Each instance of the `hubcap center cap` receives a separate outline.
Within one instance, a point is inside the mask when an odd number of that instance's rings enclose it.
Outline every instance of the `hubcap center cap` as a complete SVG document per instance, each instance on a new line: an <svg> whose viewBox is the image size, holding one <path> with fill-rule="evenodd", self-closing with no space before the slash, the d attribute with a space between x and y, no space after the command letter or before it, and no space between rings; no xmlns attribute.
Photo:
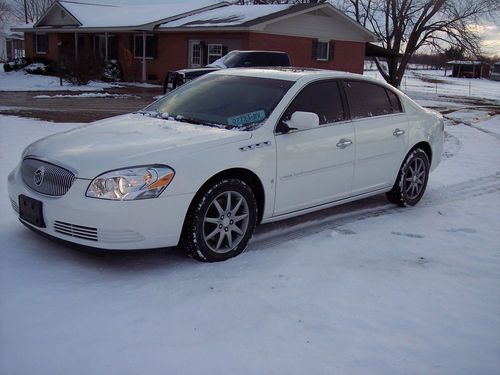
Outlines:
<svg viewBox="0 0 500 375"><path fill-rule="evenodd" d="M230 219L226 217L225 217L222 222L222 225L225 227L229 226L230 222Z"/></svg>

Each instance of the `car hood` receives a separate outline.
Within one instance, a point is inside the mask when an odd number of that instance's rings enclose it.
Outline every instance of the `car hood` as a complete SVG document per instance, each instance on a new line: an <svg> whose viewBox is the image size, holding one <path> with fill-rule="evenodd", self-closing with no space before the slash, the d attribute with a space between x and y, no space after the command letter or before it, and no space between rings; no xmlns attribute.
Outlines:
<svg viewBox="0 0 500 375"><path fill-rule="evenodd" d="M166 164L186 154L211 148L224 144L241 141L251 138L251 132L222 129L149 117L141 114L129 114L100 121L81 127L47 137L33 143L23 152L23 157L37 157L76 170L78 178L92 179L103 172L119 168L157 163Z"/></svg>

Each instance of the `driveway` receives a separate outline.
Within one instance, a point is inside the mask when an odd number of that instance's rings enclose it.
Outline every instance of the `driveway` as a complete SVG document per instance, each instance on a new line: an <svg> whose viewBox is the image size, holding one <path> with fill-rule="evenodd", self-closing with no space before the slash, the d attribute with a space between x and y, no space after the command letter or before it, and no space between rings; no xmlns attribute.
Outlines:
<svg viewBox="0 0 500 375"><path fill-rule="evenodd" d="M161 95L162 88L141 88L131 87L125 88L108 89L104 92L88 92L82 93L66 91L54 92L0 92L0 114L13 115L36 118L57 122L90 122L113 116L135 111L144 107L153 101L155 96ZM102 97L92 97L93 93L97 96L104 94L110 96Z"/></svg>

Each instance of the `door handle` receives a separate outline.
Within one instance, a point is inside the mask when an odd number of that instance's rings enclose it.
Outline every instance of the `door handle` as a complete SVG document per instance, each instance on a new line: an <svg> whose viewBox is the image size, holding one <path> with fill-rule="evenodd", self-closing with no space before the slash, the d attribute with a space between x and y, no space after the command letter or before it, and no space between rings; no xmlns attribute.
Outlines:
<svg viewBox="0 0 500 375"><path fill-rule="evenodd" d="M351 145L352 145L353 142L349 139L342 138L336 145L336 146L342 149L343 149Z"/></svg>
<svg viewBox="0 0 500 375"><path fill-rule="evenodd" d="M397 137L401 136L401 135L405 134L405 131L398 128L396 128L393 133L394 136Z"/></svg>

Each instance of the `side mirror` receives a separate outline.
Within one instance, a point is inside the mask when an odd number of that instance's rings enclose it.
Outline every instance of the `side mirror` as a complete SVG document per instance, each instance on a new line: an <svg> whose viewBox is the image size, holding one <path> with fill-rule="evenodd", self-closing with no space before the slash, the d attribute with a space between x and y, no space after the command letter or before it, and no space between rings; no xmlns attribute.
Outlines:
<svg viewBox="0 0 500 375"><path fill-rule="evenodd" d="M282 121L277 125L276 130L277 133L286 134L293 130L305 130L314 128L319 126L319 118L317 114L310 112L295 111L292 115L290 119L286 121Z"/></svg>
<svg viewBox="0 0 500 375"><path fill-rule="evenodd" d="M289 125L291 128L295 128L298 130L305 130L314 128L319 127L319 118L317 114L310 112L297 111L292 114Z"/></svg>

